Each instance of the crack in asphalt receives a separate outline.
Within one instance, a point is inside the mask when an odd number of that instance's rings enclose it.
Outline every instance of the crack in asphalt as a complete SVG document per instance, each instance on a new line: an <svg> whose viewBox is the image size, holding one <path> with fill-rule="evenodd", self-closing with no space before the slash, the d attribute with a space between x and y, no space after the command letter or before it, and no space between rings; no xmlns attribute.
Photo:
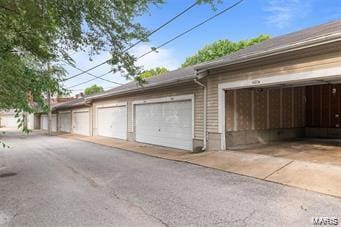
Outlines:
<svg viewBox="0 0 341 227"><path fill-rule="evenodd" d="M112 193L116 199L118 199L126 202L142 211L144 214L158 221L162 224L167 227L169 227L169 225L161 219L149 213L141 206L140 206L133 202L127 199L123 198L116 193L113 188L109 187L112 191Z"/></svg>
<svg viewBox="0 0 341 227"><path fill-rule="evenodd" d="M47 154L54 158L64 165L64 166L70 170L74 173L80 176L86 180L87 180L90 185L96 188L100 185L92 178L80 172L80 171L73 167L67 164L67 160L64 159L60 157L61 156L57 154L52 151L52 149L48 149L48 148L46 149L50 151L45 153Z"/></svg>
<svg viewBox="0 0 341 227"><path fill-rule="evenodd" d="M169 226L168 224L161 219L149 213L141 206L140 206L133 202L127 199L123 198L116 193L115 194L114 188L103 185L101 185L103 188L99 188L100 185L93 179L75 168L67 164L67 160L59 157L61 156L57 154L50 149L46 148L50 151L46 153L60 162L67 168L71 170L74 173L78 175L87 180L90 184L92 186L96 188L105 192L105 187L106 188L112 191L112 193L116 199L123 201L131 206L138 208L141 211L147 216L148 216L156 220L163 225L167 227Z"/></svg>
<svg viewBox="0 0 341 227"><path fill-rule="evenodd" d="M256 212L256 210L252 210L250 213L243 218L241 218L228 222L223 222L213 223L213 225L217 225L221 224L228 225L234 224L243 223L243 226L247 226L247 225L246 221L253 216Z"/></svg>

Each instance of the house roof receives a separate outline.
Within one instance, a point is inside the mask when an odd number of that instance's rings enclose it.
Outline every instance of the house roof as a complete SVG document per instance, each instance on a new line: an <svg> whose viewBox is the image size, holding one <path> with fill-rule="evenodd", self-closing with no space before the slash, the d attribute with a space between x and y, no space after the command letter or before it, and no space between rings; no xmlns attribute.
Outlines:
<svg viewBox="0 0 341 227"><path fill-rule="evenodd" d="M58 109L62 109L76 107L86 105L87 103L84 97L76 99L70 101L56 104L52 106L52 108L53 110Z"/></svg>
<svg viewBox="0 0 341 227"><path fill-rule="evenodd" d="M280 36L269 39L236 52L231 54L212 61L207 62L194 66L194 69L199 71L204 70L245 62L252 60L274 55L288 52L303 48L308 47L315 45L319 45L324 42L333 42L341 40L341 20L336 20L334 21L317 26L295 32Z"/></svg>
<svg viewBox="0 0 341 227"><path fill-rule="evenodd" d="M154 88L183 83L191 81L197 77L197 71L202 71L223 66L250 61L252 60L274 55L288 52L308 47L314 45L320 45L327 42L341 41L341 20L337 20L328 23L273 38L267 40L218 59L200 64L167 72L157 76L146 79L146 83L141 86L139 86L135 80L131 82L101 93L88 96L65 103L55 105L53 109L59 109L68 108L85 105L93 100L141 91L149 90Z"/></svg>
<svg viewBox="0 0 341 227"><path fill-rule="evenodd" d="M138 85L137 81L133 81L123 85L114 88L100 93L88 96L68 102L59 104L53 106L53 109L61 109L75 107L85 105L93 100L109 97L130 93L156 88L162 86L184 83L192 80L196 77L193 67L187 67L171 71L146 79L146 83L142 85Z"/></svg>
<svg viewBox="0 0 341 227"><path fill-rule="evenodd" d="M145 90L158 87L160 86L164 86L186 82L193 80L195 77L195 72L192 66L171 71L146 79L146 83L140 85L135 81L130 82L126 84L120 86L104 92L85 97L87 99L93 99L102 98L110 96L118 95Z"/></svg>

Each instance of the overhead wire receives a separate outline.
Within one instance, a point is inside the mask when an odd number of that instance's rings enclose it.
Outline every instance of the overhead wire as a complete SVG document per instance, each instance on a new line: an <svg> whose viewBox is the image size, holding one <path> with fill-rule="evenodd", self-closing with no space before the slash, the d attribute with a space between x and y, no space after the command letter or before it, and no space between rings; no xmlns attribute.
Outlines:
<svg viewBox="0 0 341 227"><path fill-rule="evenodd" d="M148 38L172 22L176 19L181 16L187 12L199 3L196 0L195 2L176 15L169 20L164 23L157 28L152 31L145 36L144 39ZM66 81L72 79L90 71L103 65L110 61L112 59L109 59L96 65L88 69L84 70L82 70L82 72L65 79L64 81ZM139 40L124 50L122 51L125 52L126 52L136 46L142 42L143 42L143 40Z"/></svg>
<svg viewBox="0 0 341 227"><path fill-rule="evenodd" d="M165 46L179 38L183 36L201 26L212 20L217 17L221 15L234 8L246 0L240 0L238 1L224 9L219 12L208 18L196 25L177 35L163 43L149 51L143 54L136 58L136 60L140 59L144 57L149 54L153 53L154 52L158 49ZM70 88L81 85L88 82L95 80L97 78L92 79L69 87ZM105 73L98 77L103 77L108 74L112 72L110 71L106 73Z"/></svg>

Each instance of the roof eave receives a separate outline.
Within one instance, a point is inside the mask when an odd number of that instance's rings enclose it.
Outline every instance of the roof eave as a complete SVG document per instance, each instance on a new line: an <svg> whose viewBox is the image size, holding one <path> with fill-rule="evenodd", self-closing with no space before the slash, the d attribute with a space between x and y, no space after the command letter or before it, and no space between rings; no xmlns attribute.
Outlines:
<svg viewBox="0 0 341 227"><path fill-rule="evenodd" d="M100 99L112 97L121 95L130 94L131 94L142 91L159 88L167 86L176 85L192 81L195 77L194 75L191 77L187 77L189 78L179 80L171 81L167 83L160 83L145 87L140 87L132 89L114 93L104 94L87 98L85 99L88 101L92 101Z"/></svg>
<svg viewBox="0 0 341 227"><path fill-rule="evenodd" d="M289 45L284 47L271 49L271 50L253 54L247 55L242 58L232 61L226 62L225 63L223 58L221 61L215 61L208 63L200 65L194 67L194 70L199 74L211 69L224 67L242 63L245 63L256 60L259 60L263 58L270 57L283 54L288 53L321 45L328 44L341 41L341 33L335 33L335 34L328 36L326 36L322 39L316 39L307 41L293 45Z"/></svg>

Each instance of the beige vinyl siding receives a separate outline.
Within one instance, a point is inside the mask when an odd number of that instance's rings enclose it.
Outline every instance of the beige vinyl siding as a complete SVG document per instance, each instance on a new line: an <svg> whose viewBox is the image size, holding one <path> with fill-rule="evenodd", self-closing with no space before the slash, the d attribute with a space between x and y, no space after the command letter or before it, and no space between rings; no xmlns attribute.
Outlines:
<svg viewBox="0 0 341 227"><path fill-rule="evenodd" d="M202 140L203 138L203 117L204 113L203 102L203 88L193 82L184 84L175 86L166 87L159 89L148 90L133 94L124 96L107 98L102 100L95 100L93 103L93 124L94 132L98 131L97 130L96 119L96 107L99 105L104 105L108 104L117 103L127 102L128 124L128 132L133 132L133 127L132 118L133 120L132 112L132 102L134 101L166 97L173 96L194 94L195 109L194 110L194 138Z"/></svg>
<svg viewBox="0 0 341 227"><path fill-rule="evenodd" d="M282 62L269 65L265 63L259 64L262 66L255 66L241 70L231 71L213 70L209 72L207 85L208 87L208 95L207 118L207 128L208 132L214 133L218 132L218 84L222 83L238 81L244 79L248 79L253 80L259 78L266 77L274 75L281 75L291 73L301 72L331 67L336 67L341 65L341 51L337 51L337 52L310 57L306 57L299 59L284 61L283 59ZM278 124L274 122L269 124Z"/></svg>

